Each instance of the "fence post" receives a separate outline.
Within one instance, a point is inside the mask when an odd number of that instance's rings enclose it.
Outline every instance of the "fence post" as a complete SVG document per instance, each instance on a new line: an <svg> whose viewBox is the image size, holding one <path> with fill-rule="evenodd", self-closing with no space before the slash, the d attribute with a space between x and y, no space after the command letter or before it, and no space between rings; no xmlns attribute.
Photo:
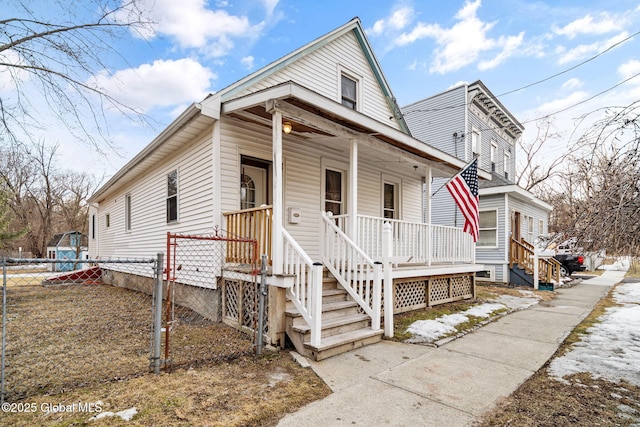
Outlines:
<svg viewBox="0 0 640 427"><path fill-rule="evenodd" d="M153 354L152 361L154 374L159 374L160 372L161 343L162 321L163 284L163 267L164 253L158 253L157 256L155 277L154 304L155 314L154 312L153 327Z"/></svg>
<svg viewBox="0 0 640 427"><path fill-rule="evenodd" d="M1 367L1 377L0 404L4 404L5 394L5 364L6 332L7 306L7 300L6 296L7 292L7 283L6 260L5 258L2 258L2 274L3 278L2 287L2 307L3 311L2 324L2 344Z"/></svg>
<svg viewBox="0 0 640 427"><path fill-rule="evenodd" d="M383 226L382 239L383 273L384 295L384 331L385 337L393 337L394 333L394 309L393 288L394 288L392 276L392 263L391 258L393 255L392 228L389 222L385 222Z"/></svg>
<svg viewBox="0 0 640 427"><path fill-rule="evenodd" d="M316 262L313 265L311 272L311 292L310 296L312 301L311 308L312 325L310 325L311 329L311 333L310 342L312 346L319 347L321 343L321 334L322 298L322 278L323 270L322 263Z"/></svg>
<svg viewBox="0 0 640 427"><path fill-rule="evenodd" d="M262 253L261 258L261 279L259 296L258 325L258 329L256 339L256 352L259 356L262 352L263 344L264 314L264 310L265 298L267 294L266 289L267 260L267 255Z"/></svg>

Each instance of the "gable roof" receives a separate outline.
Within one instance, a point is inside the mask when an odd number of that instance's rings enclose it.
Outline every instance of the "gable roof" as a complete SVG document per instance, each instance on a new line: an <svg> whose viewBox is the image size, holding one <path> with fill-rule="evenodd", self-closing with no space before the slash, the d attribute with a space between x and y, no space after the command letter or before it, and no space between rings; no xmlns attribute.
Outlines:
<svg viewBox="0 0 640 427"><path fill-rule="evenodd" d="M299 48L219 91L211 97L219 98L219 102L224 102L234 98L255 84L303 57L308 55L325 46L349 32L353 33L366 59L391 111L401 130L410 135L409 129L400 111L387 80L373 51L358 17L354 18L345 24ZM207 103L206 99L203 104Z"/></svg>

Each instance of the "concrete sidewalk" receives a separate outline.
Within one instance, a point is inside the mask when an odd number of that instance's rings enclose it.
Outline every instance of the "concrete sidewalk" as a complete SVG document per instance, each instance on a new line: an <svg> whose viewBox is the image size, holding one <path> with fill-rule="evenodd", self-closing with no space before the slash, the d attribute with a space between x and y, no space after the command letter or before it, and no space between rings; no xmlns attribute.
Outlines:
<svg viewBox="0 0 640 427"><path fill-rule="evenodd" d="M589 279L572 288L560 289L555 299L506 316L456 340L438 348L385 341L318 362L312 362L312 367L332 389L334 393L326 398L312 403L281 420L278 426L423 426L467 426L475 422L501 399L510 395L551 357L565 338L590 312L611 287L623 279L625 271L606 271L602 276Z"/></svg>

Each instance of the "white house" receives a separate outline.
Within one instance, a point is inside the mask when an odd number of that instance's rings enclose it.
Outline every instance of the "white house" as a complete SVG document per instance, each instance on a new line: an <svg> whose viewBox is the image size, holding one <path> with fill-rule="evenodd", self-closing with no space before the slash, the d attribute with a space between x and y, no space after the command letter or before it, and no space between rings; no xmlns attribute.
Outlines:
<svg viewBox="0 0 640 427"><path fill-rule="evenodd" d="M392 313L475 296L474 273L484 268L476 263L473 240L459 228L424 223L423 209L430 213L431 198L422 196L434 177L451 177L465 165L464 160L411 137L360 23L357 18L191 106L92 196L90 214L91 235L89 248L92 258L150 256L167 248L167 233L208 234L217 226L231 234L258 239L260 250L269 257L269 341L283 345L285 332L300 352L318 359L380 339L382 312L386 334L392 334ZM328 316L328 281L352 304L352 314ZM364 315L367 321L351 328L337 322ZM223 291L212 282L210 300L219 305Z"/></svg>
<svg viewBox="0 0 640 427"><path fill-rule="evenodd" d="M540 281L550 282L547 272L557 277L556 265L552 261L542 260L536 268L533 250L534 244L547 235L549 218L552 207L515 183L516 145L524 129L523 125L509 112L480 80L470 84L464 84L406 106L402 108L404 118L415 138L466 161L478 157L478 168L492 174L492 179L479 181L480 217L480 235L476 247L476 259L485 265L485 269L477 274L478 280L524 284L537 287L538 282L533 279L534 273L541 275ZM435 178L432 185L435 195L432 202L432 223L457 226L464 222L453 200L445 189L439 190L446 180Z"/></svg>

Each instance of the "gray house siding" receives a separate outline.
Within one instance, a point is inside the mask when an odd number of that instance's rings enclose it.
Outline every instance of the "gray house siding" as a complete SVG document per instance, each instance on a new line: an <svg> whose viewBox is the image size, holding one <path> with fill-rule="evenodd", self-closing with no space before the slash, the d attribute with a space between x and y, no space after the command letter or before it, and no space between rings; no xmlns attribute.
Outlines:
<svg viewBox="0 0 640 427"><path fill-rule="evenodd" d="M505 198L505 194L497 194L499 195L485 196L481 198L479 207L481 212L492 211L496 211L497 217L497 242L495 247L488 247L476 246L476 261L486 266L488 270L493 270L493 276L491 280L498 282L508 282L508 269L505 267L508 261L508 254L507 235L509 227L509 217L506 213Z"/></svg>
<svg viewBox="0 0 640 427"><path fill-rule="evenodd" d="M411 131L413 137L458 158L464 158L464 140L460 138L454 138L452 134L462 135L465 131L465 119L464 114L459 114L460 111L464 111L467 102L466 97L466 86L460 86L448 91L403 107L402 111L406 122Z"/></svg>

